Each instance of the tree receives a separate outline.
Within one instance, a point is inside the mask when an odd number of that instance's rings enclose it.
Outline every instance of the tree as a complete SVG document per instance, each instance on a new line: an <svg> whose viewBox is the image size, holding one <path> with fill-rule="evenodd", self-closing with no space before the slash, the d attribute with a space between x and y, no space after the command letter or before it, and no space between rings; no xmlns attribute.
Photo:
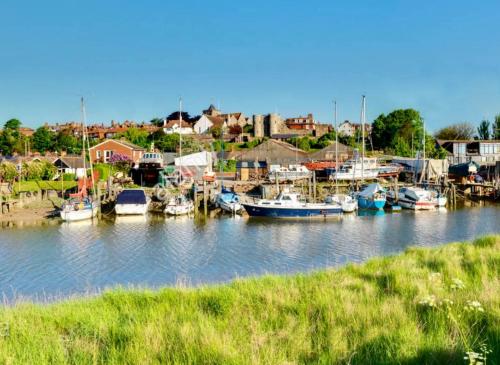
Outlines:
<svg viewBox="0 0 500 365"><path fill-rule="evenodd" d="M480 140L489 140L490 138L490 122L487 120L482 120L478 128L477 127L478 136Z"/></svg>
<svg viewBox="0 0 500 365"><path fill-rule="evenodd" d="M127 176L130 171L133 162L128 156L121 154L118 153L114 154L110 157L109 162L117 171L122 172L125 176L126 174Z"/></svg>
<svg viewBox="0 0 500 365"><path fill-rule="evenodd" d="M42 126L37 129L33 135L33 148L39 152L43 154L47 151L55 149L55 134L46 127Z"/></svg>
<svg viewBox="0 0 500 365"><path fill-rule="evenodd" d="M493 123L492 124L492 138L496 140L500 140L500 114L497 114Z"/></svg>
<svg viewBox="0 0 500 365"><path fill-rule="evenodd" d="M216 139L220 138L222 135L222 127L218 126L213 126L215 127L212 127L210 131L211 131L212 137Z"/></svg>
<svg viewBox="0 0 500 365"><path fill-rule="evenodd" d="M373 144L375 149L381 149L385 150L390 149L394 151L396 150L406 153L402 156L411 156L411 146L413 145L415 149L421 149L423 138L423 121L419 112L413 109L400 109L392 112L387 115L382 114L373 122L371 135Z"/></svg>
<svg viewBox="0 0 500 365"><path fill-rule="evenodd" d="M125 132L117 134L115 138L117 139L124 138L136 145L144 148L148 148L149 146L149 134L147 131L134 127L130 127L132 128L128 128Z"/></svg>
<svg viewBox="0 0 500 365"><path fill-rule="evenodd" d="M165 152L176 152L179 145L180 140L180 136L176 133L170 134L165 134L162 132L156 133L152 136L154 141L155 147L159 149L160 151Z"/></svg>
<svg viewBox="0 0 500 365"><path fill-rule="evenodd" d="M164 122L164 119L162 118L153 118L150 122L150 124L154 125L158 127L159 127L163 126Z"/></svg>
<svg viewBox="0 0 500 365"><path fill-rule="evenodd" d="M78 139L71 134L70 131L64 130L57 133L55 137L55 142L54 149L60 152L62 151L66 151L71 154L80 154L82 149L81 140Z"/></svg>
<svg viewBox="0 0 500 365"><path fill-rule="evenodd" d="M13 151L14 152L22 153L24 149L24 138L20 135L19 129L22 123L17 119L10 119L4 124L4 128L0 136L0 152L6 155L12 155Z"/></svg>
<svg viewBox="0 0 500 365"><path fill-rule="evenodd" d="M241 126L237 124L233 125L232 124L229 128L229 133L235 135L237 135L241 134L243 130Z"/></svg>
<svg viewBox="0 0 500 365"><path fill-rule="evenodd" d="M13 182L17 176L18 174L15 164L9 162L3 161L5 162L0 163L0 181Z"/></svg>
<svg viewBox="0 0 500 365"><path fill-rule="evenodd" d="M166 117L167 121L174 120L179 120L179 111L175 111L177 112L173 112L168 116ZM182 120L187 122L191 121L191 117L188 112L183 111L181 114L182 116Z"/></svg>
<svg viewBox="0 0 500 365"><path fill-rule="evenodd" d="M474 127L471 123L465 122L456 123L443 128L439 130L434 134L437 139L448 140L468 140L473 139L475 131Z"/></svg>

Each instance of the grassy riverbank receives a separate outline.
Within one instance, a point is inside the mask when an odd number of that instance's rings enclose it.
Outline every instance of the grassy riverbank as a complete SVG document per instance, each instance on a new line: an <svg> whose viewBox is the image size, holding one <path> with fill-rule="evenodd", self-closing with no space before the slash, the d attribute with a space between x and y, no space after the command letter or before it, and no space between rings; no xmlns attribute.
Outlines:
<svg viewBox="0 0 500 365"><path fill-rule="evenodd" d="M402 255L372 260L362 265L349 265L339 270L327 270L307 275L273 276L235 281L230 284L197 289L176 288L157 291L135 291L113 290L97 298L70 300L50 305L20 304L0 310L0 364L90 364L95 363L158 364L162 363L239 364L349 363L354 364L442 364L469 363L464 357L468 351L480 354L489 350L487 364L500 364L500 235L478 238L474 242L449 244L433 249L409 249Z"/></svg>

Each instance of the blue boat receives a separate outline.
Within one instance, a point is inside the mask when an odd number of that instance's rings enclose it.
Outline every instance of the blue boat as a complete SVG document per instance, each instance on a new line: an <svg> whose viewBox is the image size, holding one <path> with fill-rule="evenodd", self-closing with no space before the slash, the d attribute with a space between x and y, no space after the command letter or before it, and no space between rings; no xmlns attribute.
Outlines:
<svg viewBox="0 0 500 365"><path fill-rule="evenodd" d="M358 201L358 205L359 209L369 209L378 210L383 209L386 203L386 191L379 183L374 183L369 185L357 194Z"/></svg>
<svg viewBox="0 0 500 365"><path fill-rule="evenodd" d="M300 200L300 195L296 193L290 193L285 191L285 192L280 193L276 199L270 200L263 199L255 203L241 203L249 215L253 217L284 218L322 218L342 215L342 208L340 204L336 203L307 203Z"/></svg>
<svg viewBox="0 0 500 365"><path fill-rule="evenodd" d="M239 196L233 191L229 190L222 186L221 192L217 195L216 200L216 204L222 209L233 214L241 211L243 207L240 203Z"/></svg>

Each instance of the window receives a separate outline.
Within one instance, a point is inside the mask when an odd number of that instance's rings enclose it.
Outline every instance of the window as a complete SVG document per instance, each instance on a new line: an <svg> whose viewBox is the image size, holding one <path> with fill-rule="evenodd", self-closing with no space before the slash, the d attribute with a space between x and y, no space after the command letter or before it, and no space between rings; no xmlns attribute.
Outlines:
<svg viewBox="0 0 500 365"><path fill-rule="evenodd" d="M113 151L107 150L105 150L104 153L104 162L108 162L110 158L113 154Z"/></svg>
<svg viewBox="0 0 500 365"><path fill-rule="evenodd" d="M98 150L96 152L96 159L100 159L101 157L101 152L102 151Z"/></svg>

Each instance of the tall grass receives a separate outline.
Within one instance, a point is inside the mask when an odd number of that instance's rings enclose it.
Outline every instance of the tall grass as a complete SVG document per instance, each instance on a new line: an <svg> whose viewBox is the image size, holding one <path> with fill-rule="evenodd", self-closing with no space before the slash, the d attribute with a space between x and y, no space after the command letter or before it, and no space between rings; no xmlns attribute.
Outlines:
<svg viewBox="0 0 500 365"><path fill-rule="evenodd" d="M500 363L500 235L479 238L473 242L449 244L435 249L412 248L398 256L375 259L361 265L349 265L339 270L327 270L304 275L274 276L237 280L229 284L196 289L168 288L157 291L131 291L116 289L95 298L70 300L48 305L26 303L0 309L0 363L6 364L321 364L423 364Z"/></svg>

